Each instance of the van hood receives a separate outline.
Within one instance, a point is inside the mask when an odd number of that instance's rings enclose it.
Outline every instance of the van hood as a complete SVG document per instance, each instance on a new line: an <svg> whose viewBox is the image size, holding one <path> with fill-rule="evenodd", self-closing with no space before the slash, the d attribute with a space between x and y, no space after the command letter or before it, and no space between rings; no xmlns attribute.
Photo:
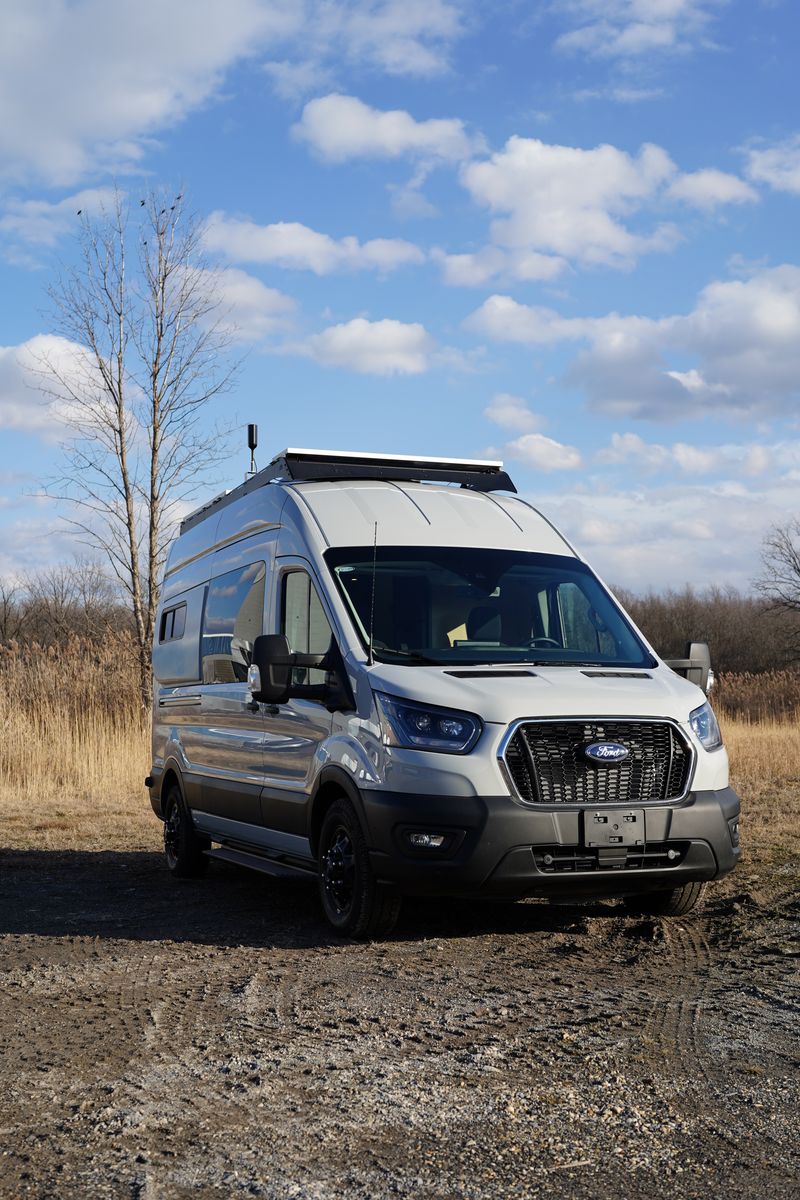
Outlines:
<svg viewBox="0 0 800 1200"><path fill-rule="evenodd" d="M372 690L383 691L399 698L469 712L480 716L484 722L506 725L519 718L577 717L670 718L686 724L690 713L707 699L701 690L662 664L642 670L594 667L500 666L406 666L378 663L367 671Z"/></svg>

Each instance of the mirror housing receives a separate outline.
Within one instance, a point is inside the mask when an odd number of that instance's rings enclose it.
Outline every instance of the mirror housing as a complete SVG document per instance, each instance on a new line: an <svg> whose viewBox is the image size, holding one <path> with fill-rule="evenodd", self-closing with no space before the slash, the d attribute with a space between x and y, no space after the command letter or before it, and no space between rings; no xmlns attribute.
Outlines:
<svg viewBox="0 0 800 1200"><path fill-rule="evenodd" d="M698 686L707 695L713 685L713 672L711 668L710 652L707 643L699 642L688 642L686 650L686 657L683 659L665 660L666 665Z"/></svg>
<svg viewBox="0 0 800 1200"><path fill-rule="evenodd" d="M254 677L258 673L258 688L251 686L253 700L270 704L284 704L289 698L289 690L294 657L291 652L286 637L282 635L258 635L253 645L251 671ZM250 684L250 672L247 683Z"/></svg>
<svg viewBox="0 0 800 1200"><path fill-rule="evenodd" d="M291 651L285 635L259 635L253 644L252 661L248 673L248 685L254 701L275 705L284 704L293 697L322 702L329 711L350 709L354 707L354 701L344 673L340 655L334 641L326 654L310 654ZM292 672L296 667L322 670L330 673L330 682L319 684L292 684Z"/></svg>

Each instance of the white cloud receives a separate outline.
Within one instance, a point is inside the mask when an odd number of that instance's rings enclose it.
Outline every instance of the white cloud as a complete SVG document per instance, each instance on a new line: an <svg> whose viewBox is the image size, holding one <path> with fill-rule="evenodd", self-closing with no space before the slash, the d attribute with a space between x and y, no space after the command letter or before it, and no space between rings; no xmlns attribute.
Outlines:
<svg viewBox="0 0 800 1200"><path fill-rule="evenodd" d="M78 391L88 394L93 389L98 389L98 377L90 355L78 344L54 335L40 334L17 346L0 347L0 428L37 434L53 441L63 437L67 423L74 412L66 390L52 377L51 368Z"/></svg>
<svg viewBox="0 0 800 1200"><path fill-rule="evenodd" d="M502 428L520 432L533 432L539 430L542 424L542 418L531 411L523 398L507 393L497 393L492 399L484 411L484 415L490 420Z"/></svg>
<svg viewBox="0 0 800 1200"><path fill-rule="evenodd" d="M672 198L702 209L712 210L723 204L757 202L758 194L750 186L737 176L710 168L679 176L671 183L667 194Z"/></svg>
<svg viewBox="0 0 800 1200"><path fill-rule="evenodd" d="M11 199L7 202L4 215L0 219L0 233L19 241L44 246L53 246L63 234L79 229L80 215L92 216L114 205L115 195L113 188L93 188L79 191L58 202L33 199Z"/></svg>
<svg viewBox="0 0 800 1200"><path fill-rule="evenodd" d="M310 146L319 156L329 162L340 163L360 158L380 159L418 158L432 162L457 162L469 156L480 143L467 133L464 122L458 119L431 119L419 121L403 110L385 111L374 108L352 96L332 94L309 101L305 106L300 119L292 128L293 135Z"/></svg>
<svg viewBox="0 0 800 1200"><path fill-rule="evenodd" d="M675 165L661 147L645 144L635 157L611 145L601 145L591 150L545 143L537 139L512 136L503 149L485 160L463 166L460 178L475 202L502 216L492 221L492 243L515 253L535 251L586 263L622 267L631 265L640 253L672 248L678 235L670 225L642 234L632 231L623 220L649 200L677 173Z"/></svg>
<svg viewBox="0 0 800 1200"><path fill-rule="evenodd" d="M599 88L586 88L573 93L572 99L577 102L584 102L598 99L609 100L624 104L637 104L642 102L661 98L664 94L663 88L654 87L645 87L626 85L609 85Z"/></svg>
<svg viewBox="0 0 800 1200"><path fill-rule="evenodd" d="M120 170L141 160L148 137L176 123L217 91L225 72L238 58L253 54L270 41L296 30L303 13L285 0L229 0L224 6L213 0L138 0L137 4L110 4L102 0L12 0L4 6L0 59L0 175L21 180L36 178L58 185L69 185L97 167Z"/></svg>
<svg viewBox="0 0 800 1200"><path fill-rule="evenodd" d="M506 296L491 296L466 320L465 327L495 340L531 345L552 345L572 341L586 344L566 373L567 382L586 391L593 406L603 411L657 419L714 412L748 416L794 410L800 391L800 267L789 264L755 272L750 278L713 282L702 290L691 313L655 319L613 314L598 318L565 317L550 308L526 306ZM697 365L677 370L669 359L693 357Z"/></svg>
<svg viewBox="0 0 800 1200"><path fill-rule="evenodd" d="M296 222L281 222L268 225L259 225L251 221L228 217L223 212L215 212L209 218L204 230L204 241L209 249L223 254L231 261L270 264L285 268L309 270L320 276L340 271L374 270L385 273L405 265L422 263L425 256L418 247L401 239L373 239L363 243L353 236L336 239Z"/></svg>
<svg viewBox="0 0 800 1200"><path fill-rule="evenodd" d="M322 365L349 369L363 374L384 375L424 373L428 368L435 345L433 339L420 323L407 324L393 319L370 321L364 318L356 318L345 323L334 325L308 338L304 343L286 348L288 352L306 354Z"/></svg>
<svg viewBox="0 0 800 1200"><path fill-rule="evenodd" d="M556 47L565 52L611 59L633 59L655 54L683 53L707 44L706 31L721 0L558 0L555 6L576 27L557 38Z"/></svg>
<svg viewBox="0 0 800 1200"><path fill-rule="evenodd" d="M302 34L289 49L290 57L265 64L278 93L293 100L331 82L339 65L364 66L396 76L432 77L447 71L449 47L463 32L462 4L440 0L360 0L333 4L325 0L307 0Z"/></svg>
<svg viewBox="0 0 800 1200"><path fill-rule="evenodd" d="M539 433L527 433L504 446L504 455L509 458L521 461L540 470L547 472L559 470L574 470L582 465L581 455L575 447L563 444Z"/></svg>
<svg viewBox="0 0 800 1200"><path fill-rule="evenodd" d="M605 579L640 593L690 583L699 588L727 582L748 591L759 570L760 547L769 525L786 521L786 513L796 509L798 475L789 472L751 484L737 478L711 482L690 480L682 475L659 484L610 486L602 480L577 478L570 492L545 493L540 487L527 498L553 521Z"/></svg>
<svg viewBox="0 0 800 1200"><path fill-rule="evenodd" d="M644 472L674 472L676 468L686 475L720 474L729 471L741 476L753 477L780 469L789 469L800 465L800 442L727 444L715 446L704 446L678 442L668 445L647 442L635 433L613 433L609 445L595 453L595 462L607 465L621 465Z"/></svg>
<svg viewBox="0 0 800 1200"><path fill-rule="evenodd" d="M211 319L221 332L238 341L259 341L275 333L290 328L297 303L291 298L277 290L267 286L260 280L237 268L227 268L210 272L210 288L218 296L219 304L210 315Z"/></svg>
<svg viewBox="0 0 800 1200"><path fill-rule="evenodd" d="M68 561L75 557L76 545L75 535L66 524L56 521L56 512L52 511L46 516L32 516L0 523L0 577L8 582L22 582L22 578L26 573ZM32 504L31 497L25 497L26 503ZM31 481L31 487L36 486L35 481Z"/></svg>
<svg viewBox="0 0 800 1200"><path fill-rule="evenodd" d="M450 254L436 247L430 256L441 266L443 282L451 286L482 286L491 282L530 282L547 281L557 278L567 267L565 260L556 256L542 254L535 251L510 252L495 246L487 246L474 253Z"/></svg>
<svg viewBox="0 0 800 1200"><path fill-rule="evenodd" d="M800 195L800 134L796 134L771 146L760 147L754 146L747 150L746 172L749 178L755 182L765 183L774 189Z"/></svg>
<svg viewBox="0 0 800 1200"><path fill-rule="evenodd" d="M616 349L641 340L650 332L658 330L658 323L648 318L627 317L612 313L602 318L564 317L550 307L525 305L508 296L492 295L464 322L466 328L495 340L530 345L553 345L564 341L603 340Z"/></svg>
<svg viewBox="0 0 800 1200"><path fill-rule="evenodd" d="M140 163L152 139L221 94L227 72L240 60L271 54L277 59L267 68L284 93L321 85L339 64L395 75L431 76L446 70L449 47L463 30L459 0L225 0L139 0L135 3L109 3L105 0L5 0L0 48L0 178L69 187L97 169L120 173Z"/></svg>

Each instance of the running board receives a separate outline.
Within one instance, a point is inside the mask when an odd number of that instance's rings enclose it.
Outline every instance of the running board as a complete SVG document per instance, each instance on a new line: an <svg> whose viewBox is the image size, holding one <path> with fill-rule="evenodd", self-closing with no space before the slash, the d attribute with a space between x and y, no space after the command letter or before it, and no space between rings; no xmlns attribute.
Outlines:
<svg viewBox="0 0 800 1200"><path fill-rule="evenodd" d="M226 861L234 864L256 870L274 877L285 878L316 877L316 869L310 866L306 867L292 865L272 859L262 855L224 846L220 846L204 852L209 858Z"/></svg>

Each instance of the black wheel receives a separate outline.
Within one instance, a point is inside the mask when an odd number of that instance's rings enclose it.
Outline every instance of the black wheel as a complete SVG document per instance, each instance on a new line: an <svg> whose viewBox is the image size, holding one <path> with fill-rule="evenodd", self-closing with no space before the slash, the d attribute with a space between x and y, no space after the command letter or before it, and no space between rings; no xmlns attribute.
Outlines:
<svg viewBox="0 0 800 1200"><path fill-rule="evenodd" d="M204 852L210 844L209 840L197 835L177 784L173 784L168 791L165 802L164 845L168 868L174 876L184 878L204 876L208 866L208 859Z"/></svg>
<svg viewBox="0 0 800 1200"><path fill-rule="evenodd" d="M626 897L623 902L630 912L641 915L666 916L675 917L684 915L699 905L707 887L706 882L690 882L681 886L666 890Z"/></svg>
<svg viewBox="0 0 800 1200"><path fill-rule="evenodd" d="M394 927L400 910L401 898L397 893L379 885L375 879L370 865L367 844L357 814L349 801L343 798L334 802L324 817L319 841L319 884L322 907L329 922L337 932L355 938L374 937L386 934Z"/></svg>

